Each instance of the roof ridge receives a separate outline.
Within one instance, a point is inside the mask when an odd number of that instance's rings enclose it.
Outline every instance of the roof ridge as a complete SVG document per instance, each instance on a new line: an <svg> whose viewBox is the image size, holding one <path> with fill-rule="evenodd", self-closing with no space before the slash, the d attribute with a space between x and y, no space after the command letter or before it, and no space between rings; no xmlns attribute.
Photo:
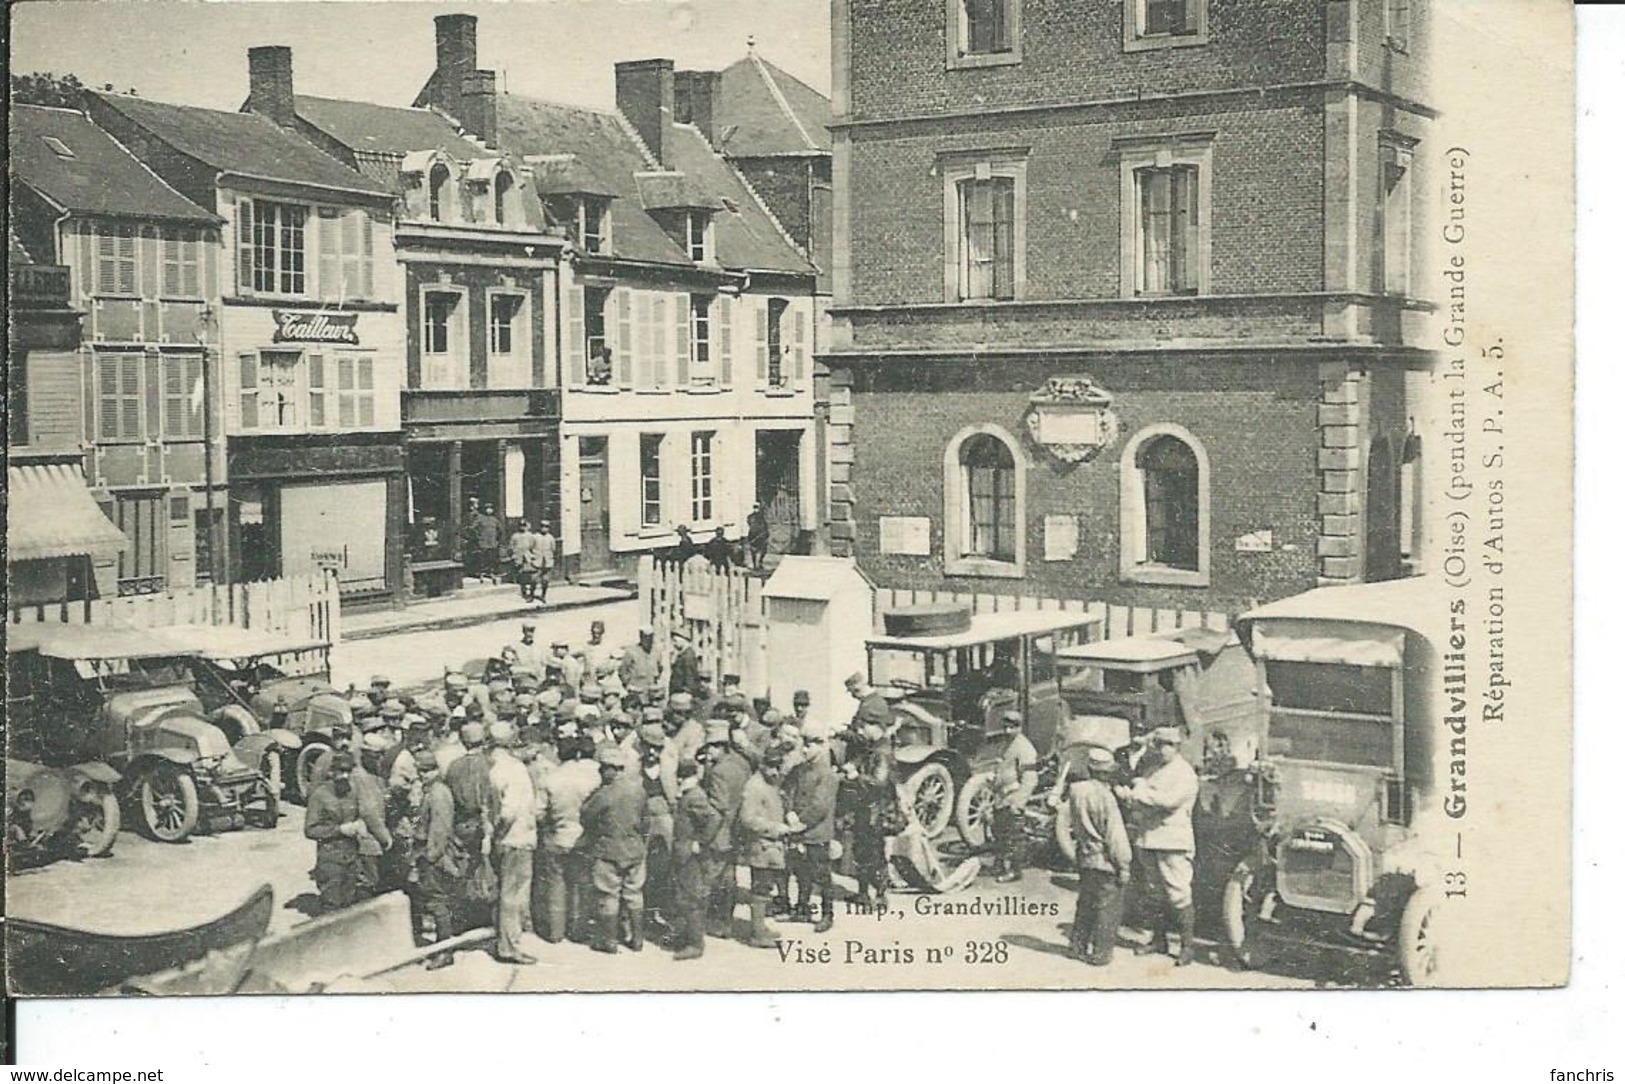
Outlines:
<svg viewBox="0 0 1625 1084"><path fill-rule="evenodd" d="M753 50L748 56L782 113L789 118L808 149L817 150L818 146L809 133L770 71L770 66Z"/></svg>
<svg viewBox="0 0 1625 1084"><path fill-rule="evenodd" d="M34 109L57 112L76 114L89 120L88 115L83 110L67 106L56 106L39 103L30 103L12 102L11 109Z"/></svg>

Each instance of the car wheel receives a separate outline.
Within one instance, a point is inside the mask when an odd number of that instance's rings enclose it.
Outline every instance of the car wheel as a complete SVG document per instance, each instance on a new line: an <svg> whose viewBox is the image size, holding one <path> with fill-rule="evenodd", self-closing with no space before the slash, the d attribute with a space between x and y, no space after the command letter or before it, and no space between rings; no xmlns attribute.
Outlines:
<svg viewBox="0 0 1625 1084"><path fill-rule="evenodd" d="M173 765L163 764L144 772L138 785L138 797L145 830L153 838L162 842L176 843L185 840L196 826L199 814L199 800L195 781L189 773Z"/></svg>
<svg viewBox="0 0 1625 1084"><path fill-rule="evenodd" d="M955 806L955 786L952 774L946 766L938 762L927 762L909 777L906 785L908 802L927 837L934 839L946 830L953 818Z"/></svg>
<svg viewBox="0 0 1625 1084"><path fill-rule="evenodd" d="M1248 920L1251 910L1258 905L1258 878L1249 862L1241 861L1232 872L1223 890L1221 916L1226 943L1234 962L1243 969L1257 969L1264 964L1264 952L1257 938L1250 933Z"/></svg>
<svg viewBox="0 0 1625 1084"><path fill-rule="evenodd" d="M78 837L85 857L99 857L111 851L121 826L121 813L117 798L109 791L102 791L90 800L79 803Z"/></svg>
<svg viewBox="0 0 1625 1084"><path fill-rule="evenodd" d="M1427 985L1435 974L1438 963L1438 896L1428 888L1418 888L1409 898L1401 915L1397 936L1398 960L1402 980L1413 986Z"/></svg>
<svg viewBox="0 0 1625 1084"><path fill-rule="evenodd" d="M330 750L330 745L321 741L314 741L305 745L298 754L294 766L294 785L296 795L301 802L308 802L312 787L311 776L317 762L322 755Z"/></svg>
<svg viewBox="0 0 1625 1084"><path fill-rule="evenodd" d="M272 777L268 776L256 785L256 794L252 801L258 808L244 810L245 822L266 829L274 829L278 822L280 807L279 786L271 781ZM275 778L280 780L280 771Z"/></svg>
<svg viewBox="0 0 1625 1084"><path fill-rule="evenodd" d="M971 850L979 850L987 845L989 838L989 828L994 806L993 775L989 772L982 772L972 776L960 790L955 806L955 824L963 840Z"/></svg>

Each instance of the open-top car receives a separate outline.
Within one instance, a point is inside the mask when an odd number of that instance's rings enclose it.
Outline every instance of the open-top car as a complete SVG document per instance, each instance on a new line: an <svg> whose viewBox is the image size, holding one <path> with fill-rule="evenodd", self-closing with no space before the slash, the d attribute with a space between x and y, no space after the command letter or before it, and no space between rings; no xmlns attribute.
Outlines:
<svg viewBox="0 0 1625 1084"><path fill-rule="evenodd" d="M164 843L185 840L201 824L208 828L240 827L252 822L275 826L279 799L260 768L270 748L267 734L247 734L234 744L209 720L196 693L187 659L190 649L151 630L61 625L17 627L9 630L7 699L13 752L53 768L102 761L122 775L121 791L137 812L142 829Z"/></svg>
<svg viewBox="0 0 1625 1084"><path fill-rule="evenodd" d="M266 768L281 792L302 801L307 796L313 764L331 747L333 730L353 720L347 700L330 682L330 642L271 631L196 626L172 626L159 630L167 640L188 650L187 660L194 678L194 688L209 717L234 743L256 732L270 737L261 741L277 755L267 758Z"/></svg>
<svg viewBox="0 0 1625 1084"><path fill-rule="evenodd" d="M1321 588L1262 607L1239 618L1237 629L1255 662L1266 707L1253 806L1258 832L1253 852L1236 865L1225 891L1224 916L1228 941L1242 963L1257 965L1270 950L1332 950L1387 961L1410 983L1426 982L1436 967L1438 909L1445 889L1425 840L1448 834L1418 831L1418 818L1441 816L1445 803L1436 766L1440 736L1431 697L1440 680L1425 620L1446 611L1425 577L1358 586Z"/></svg>
<svg viewBox="0 0 1625 1084"><path fill-rule="evenodd" d="M1103 619L1083 612L1023 611L975 615L948 612L940 626L917 632L909 629L911 613L885 614L887 632L867 641L869 682L892 699L895 755L914 814L928 836L935 838L957 819L967 841L982 835L986 804L959 800L969 781L990 772L1015 734L1001 719L1010 709L1020 711L1027 736L1041 753L1051 749L1068 711L1060 690L1057 653L1095 636ZM985 786L971 792L990 795Z"/></svg>

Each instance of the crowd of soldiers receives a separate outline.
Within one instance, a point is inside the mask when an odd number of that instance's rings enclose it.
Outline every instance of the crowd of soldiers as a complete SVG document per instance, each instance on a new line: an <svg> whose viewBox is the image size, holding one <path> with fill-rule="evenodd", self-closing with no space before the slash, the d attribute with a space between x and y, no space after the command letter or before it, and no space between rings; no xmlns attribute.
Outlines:
<svg viewBox="0 0 1625 1084"><path fill-rule="evenodd" d="M743 694L737 675L725 675L715 691L684 631L673 631L669 658L657 652L652 629L641 630L636 644L613 650L596 620L584 645L538 644L532 622L477 678L448 671L440 688L421 698L396 696L384 675L350 700L353 725L333 733L333 749L313 766L304 831L317 847L313 876L323 912L339 909L379 892L406 891L425 942L448 941L475 927L494 926L499 961L532 964L520 938L531 931L550 944L574 940L605 954L661 942L681 961L701 957L708 937L734 937L738 886L748 884L748 923L736 936L754 948L776 947L774 919L810 923L815 934L829 931L836 918L832 871L844 855L858 890L846 896L862 909L883 910L899 836L920 846L924 838L899 787L892 758L893 717L887 700L856 673L846 683L857 710L842 730L816 715L806 690L795 691L788 712ZM1123 888L1135 873L1167 909L1149 948L1166 953L1169 927L1181 934L1180 962L1191 958L1191 811L1196 775L1178 755L1178 731L1158 731L1131 781L1113 783L1117 760L1103 750L1071 765L1048 800L1072 820L1080 880L1071 951L1091 964L1109 963L1122 913ZM1012 714L1013 735L995 774L994 846L998 881L1020 879L1026 844L1015 818L1036 787L1038 756ZM935 864L928 842L918 866ZM451 963L442 952L428 966Z"/></svg>

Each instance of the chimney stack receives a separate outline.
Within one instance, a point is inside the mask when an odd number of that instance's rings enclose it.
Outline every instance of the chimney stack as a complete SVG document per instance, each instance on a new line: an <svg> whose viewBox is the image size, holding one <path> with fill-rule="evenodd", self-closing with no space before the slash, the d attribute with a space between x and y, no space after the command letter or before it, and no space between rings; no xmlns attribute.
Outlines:
<svg viewBox="0 0 1625 1084"><path fill-rule="evenodd" d="M250 85L249 109L272 120L280 126L290 127L294 124L296 111L294 99L291 49L286 46L261 46L250 48L248 52Z"/></svg>
<svg viewBox="0 0 1625 1084"><path fill-rule="evenodd" d="M720 90L721 71L681 71L675 73L677 96L686 100L687 115L676 118L695 125L713 147L717 147L714 113Z"/></svg>
<svg viewBox="0 0 1625 1084"><path fill-rule="evenodd" d="M497 135L497 74L491 70L474 70L463 77L461 85L461 108L457 116L465 130L473 135L488 146L495 146Z"/></svg>
<svg viewBox="0 0 1625 1084"><path fill-rule="evenodd" d="M455 100L461 91L464 79L475 71L477 63L477 17L466 14L448 14L435 17L437 69L448 97Z"/></svg>
<svg viewBox="0 0 1625 1084"><path fill-rule="evenodd" d="M670 136L674 117L674 62L669 59L648 59L615 63L616 107L632 126L662 167L669 167Z"/></svg>

